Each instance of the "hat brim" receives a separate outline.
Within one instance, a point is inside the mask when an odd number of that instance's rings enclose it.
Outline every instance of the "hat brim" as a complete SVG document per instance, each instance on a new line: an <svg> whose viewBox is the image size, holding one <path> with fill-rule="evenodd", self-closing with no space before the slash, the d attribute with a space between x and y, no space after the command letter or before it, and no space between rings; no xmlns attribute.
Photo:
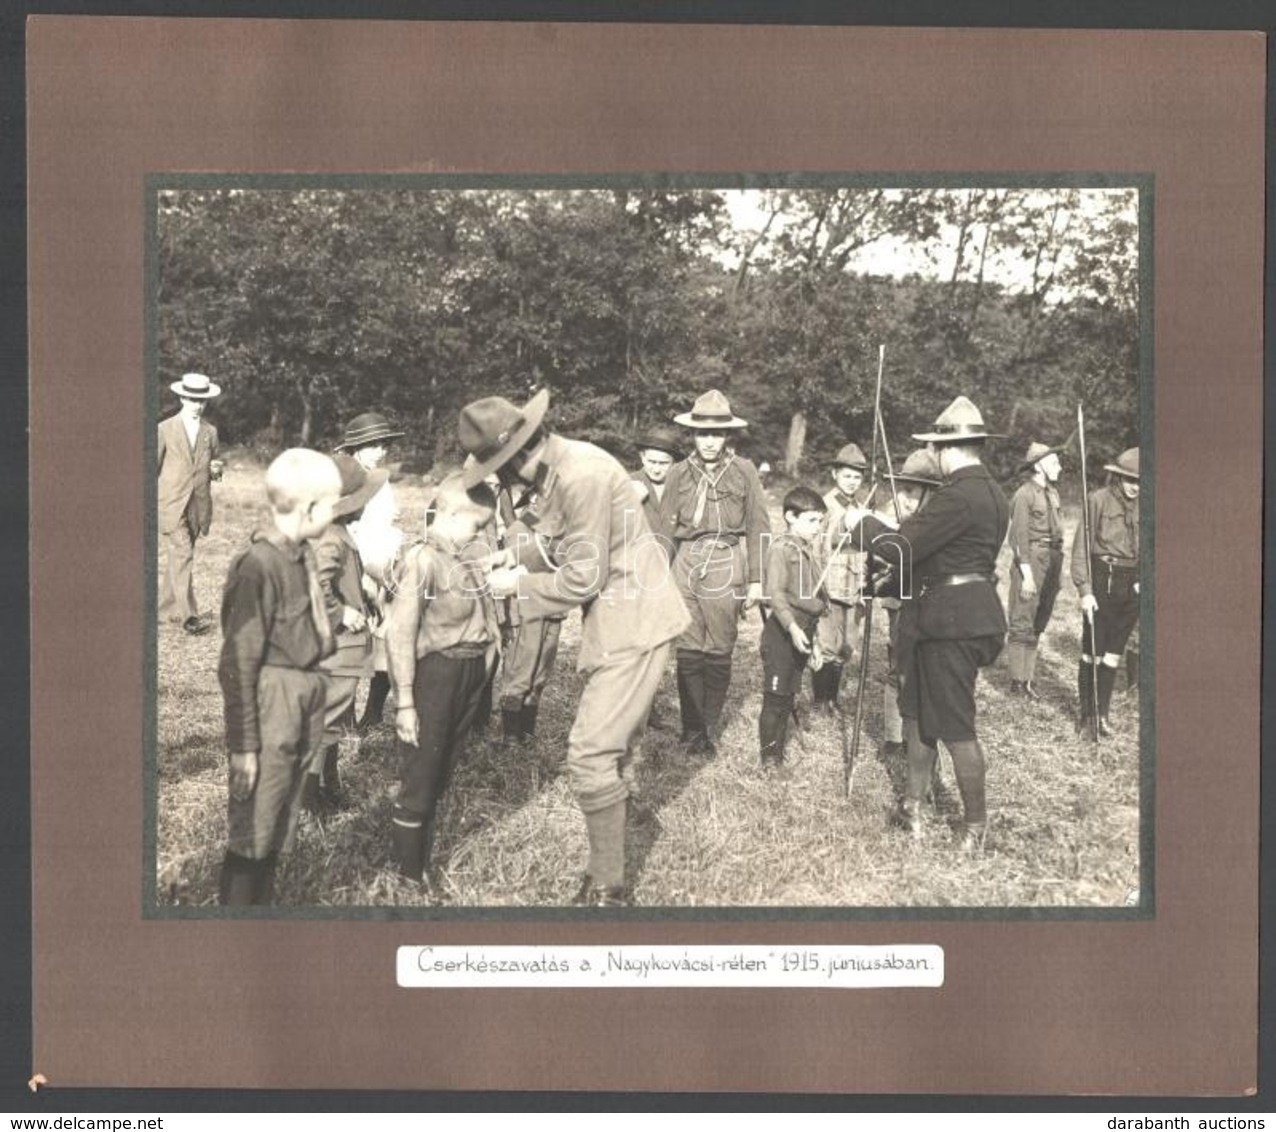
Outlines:
<svg viewBox="0 0 1276 1132"><path fill-rule="evenodd" d="M211 382L207 391L196 391L185 388L179 380L170 384L170 390L182 398L197 400L207 400L219 396L221 392L221 387Z"/></svg>
<svg viewBox="0 0 1276 1132"><path fill-rule="evenodd" d="M681 448L666 441L662 441L653 437L641 437L635 442L637 451L656 450L668 454L676 460L684 459L684 454Z"/></svg>
<svg viewBox="0 0 1276 1132"><path fill-rule="evenodd" d="M335 451L341 452L350 451L375 444L379 442L404 437L406 432L389 430L376 433L366 438L352 439L344 439L335 447Z"/></svg>
<svg viewBox="0 0 1276 1132"><path fill-rule="evenodd" d="M920 476L912 474L898 473L892 474L888 472L886 477L896 483L913 484L924 486L937 487L942 486L942 481L927 477Z"/></svg>
<svg viewBox="0 0 1276 1132"><path fill-rule="evenodd" d="M733 415L727 420L717 420L709 421L702 419L695 419L693 413L689 412L673 416L674 423L698 431L729 429L741 429L747 427L748 422Z"/></svg>
<svg viewBox="0 0 1276 1132"><path fill-rule="evenodd" d="M360 489L348 496L341 497L333 509L334 519L357 512L363 508L388 480L390 472L386 469L377 469L368 473L366 481Z"/></svg>
<svg viewBox="0 0 1276 1132"><path fill-rule="evenodd" d="M524 421L510 436L504 445L494 453L481 461L476 460L471 467L462 469L463 485L467 490L476 486L490 474L505 465L522 447L541 424L548 409L549 401L549 389L539 390L524 406L521 411Z"/></svg>
<svg viewBox="0 0 1276 1132"><path fill-rule="evenodd" d="M1109 472L1114 473L1128 479L1138 481L1140 477L1138 472L1132 472L1117 465L1105 465L1104 469Z"/></svg>
<svg viewBox="0 0 1276 1132"><path fill-rule="evenodd" d="M1061 448L1050 448L1031 460L1021 461L1017 471L1022 472L1031 468L1049 456L1061 454L1065 449Z"/></svg>
<svg viewBox="0 0 1276 1132"><path fill-rule="evenodd" d="M930 443L960 444L975 441L990 439L1005 439L1005 434L997 434L989 432L980 431L960 434L946 432L941 434L936 432L917 434L911 434L911 439L919 442Z"/></svg>

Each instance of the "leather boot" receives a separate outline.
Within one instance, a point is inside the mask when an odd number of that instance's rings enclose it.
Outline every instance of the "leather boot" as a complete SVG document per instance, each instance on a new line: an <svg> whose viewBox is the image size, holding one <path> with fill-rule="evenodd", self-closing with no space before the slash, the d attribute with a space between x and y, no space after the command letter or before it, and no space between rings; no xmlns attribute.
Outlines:
<svg viewBox="0 0 1276 1132"><path fill-rule="evenodd" d="M693 745L705 732L704 713L704 675L705 653L694 650L679 650L677 654L676 677L680 706L683 740Z"/></svg>
<svg viewBox="0 0 1276 1132"><path fill-rule="evenodd" d="M572 901L573 905L597 907L616 907L631 906L634 902L631 891L625 885L600 886L590 874L586 873L579 888Z"/></svg>
<svg viewBox="0 0 1276 1132"><path fill-rule="evenodd" d="M407 879L420 883L425 873L427 851L426 844L427 836L423 817L395 809L391 829L391 858L399 873Z"/></svg>
<svg viewBox="0 0 1276 1132"><path fill-rule="evenodd" d="M825 692L827 702L831 711L836 711L840 691L844 665L837 662L826 662L821 671L826 681Z"/></svg>
<svg viewBox="0 0 1276 1132"><path fill-rule="evenodd" d="M225 855L219 878L219 903L228 906L246 906L256 903L258 890L257 869L258 862L227 851Z"/></svg>
<svg viewBox="0 0 1276 1132"><path fill-rule="evenodd" d="M760 759L763 766L779 765L783 763L787 726L787 720L792 698L764 692L762 708L759 717L759 729Z"/></svg>
<svg viewBox="0 0 1276 1132"><path fill-rule="evenodd" d="M1098 674L1098 708L1101 725L1107 725L1117 670L1116 667L1104 663L1099 665Z"/></svg>
<svg viewBox="0 0 1276 1132"><path fill-rule="evenodd" d="M277 855L272 853L256 863L256 868L254 902L260 905L270 905L274 903L275 887L275 879L277 868Z"/></svg>
<svg viewBox="0 0 1276 1132"><path fill-rule="evenodd" d="M589 845L589 862L587 872L599 888L607 890L623 887L625 863L625 837L626 803L622 800L602 809L585 814Z"/></svg>
<svg viewBox="0 0 1276 1132"><path fill-rule="evenodd" d="M334 809L339 810L347 808L338 764L339 748L338 744L332 744L325 748L320 791L321 799Z"/></svg>
<svg viewBox="0 0 1276 1132"><path fill-rule="evenodd" d="M513 744L521 744L525 738L523 710L521 707L516 709L502 708L503 741L508 745Z"/></svg>
<svg viewBox="0 0 1276 1132"><path fill-rule="evenodd" d="M538 703L526 703L522 710L522 731L526 740L532 740L535 736L539 705Z"/></svg>
<svg viewBox="0 0 1276 1132"><path fill-rule="evenodd" d="M708 654L705 660L704 693L704 715L705 731L712 749L721 731L721 722L732 674L732 658L730 654Z"/></svg>
<svg viewBox="0 0 1276 1132"><path fill-rule="evenodd" d="M985 758L981 747L977 740L947 742L963 804L966 827L982 829L986 821L985 770Z"/></svg>
<svg viewBox="0 0 1276 1132"><path fill-rule="evenodd" d="M300 799L300 804L305 812L314 816L320 816L324 810L323 799L320 786L320 776L317 772L306 773Z"/></svg>

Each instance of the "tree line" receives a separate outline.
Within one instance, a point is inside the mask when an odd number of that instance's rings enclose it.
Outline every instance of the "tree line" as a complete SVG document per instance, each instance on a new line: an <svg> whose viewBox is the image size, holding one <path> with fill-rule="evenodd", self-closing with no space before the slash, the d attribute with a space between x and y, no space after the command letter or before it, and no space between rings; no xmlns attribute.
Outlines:
<svg viewBox="0 0 1276 1132"><path fill-rule="evenodd" d="M491 393L521 400L543 385L552 389L555 426L630 458L635 433L686 408L711 385L727 391L736 412L750 420L748 453L797 474L825 460L847 439L870 440L879 343L886 345L883 416L894 455L959 392L975 400L992 429L1011 435L993 457L1007 475L1030 438L1060 443L1069 438L1077 401L1086 404L1090 448L1105 457L1138 442L1139 305L1135 190L779 188L752 195L752 224L736 223L726 192L697 189L456 190L186 189L158 193L156 302L159 377L165 384L190 370L209 373L224 389L216 414L225 442L274 451L291 444L331 446L348 417L374 407L408 430L407 453L422 467L457 459L454 420L464 402ZM874 250L904 254L910 270L874 271Z"/></svg>

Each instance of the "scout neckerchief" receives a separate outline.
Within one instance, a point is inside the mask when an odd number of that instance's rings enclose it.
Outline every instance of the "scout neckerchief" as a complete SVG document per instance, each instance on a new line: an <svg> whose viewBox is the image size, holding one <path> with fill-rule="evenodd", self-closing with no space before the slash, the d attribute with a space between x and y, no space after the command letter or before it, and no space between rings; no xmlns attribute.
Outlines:
<svg viewBox="0 0 1276 1132"><path fill-rule="evenodd" d="M699 529L706 509L710 486L714 491L714 501L717 507L718 515L717 530L721 533L721 509L716 487L731 466L736 454L727 448L726 458L719 461L720 466L716 474L712 474L700 461L702 459L698 455L687 462L700 478L692 521L693 529Z"/></svg>

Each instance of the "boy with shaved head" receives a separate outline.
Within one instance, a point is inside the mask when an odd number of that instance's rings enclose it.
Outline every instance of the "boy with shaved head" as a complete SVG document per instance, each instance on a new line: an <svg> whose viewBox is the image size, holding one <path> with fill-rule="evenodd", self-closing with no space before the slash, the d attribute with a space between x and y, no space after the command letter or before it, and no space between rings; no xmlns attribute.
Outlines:
<svg viewBox="0 0 1276 1132"><path fill-rule="evenodd" d="M254 532L249 546L232 562L221 607L223 642L217 674L223 691L229 767L228 845L221 873L219 897L222 904L271 904L278 856L292 841L305 777L320 749L324 728L325 686L318 662L333 651L334 641L309 540L319 537L328 526L343 488L340 473L331 458L307 449L289 449L276 458L266 471L265 485L273 520L271 528Z"/></svg>

